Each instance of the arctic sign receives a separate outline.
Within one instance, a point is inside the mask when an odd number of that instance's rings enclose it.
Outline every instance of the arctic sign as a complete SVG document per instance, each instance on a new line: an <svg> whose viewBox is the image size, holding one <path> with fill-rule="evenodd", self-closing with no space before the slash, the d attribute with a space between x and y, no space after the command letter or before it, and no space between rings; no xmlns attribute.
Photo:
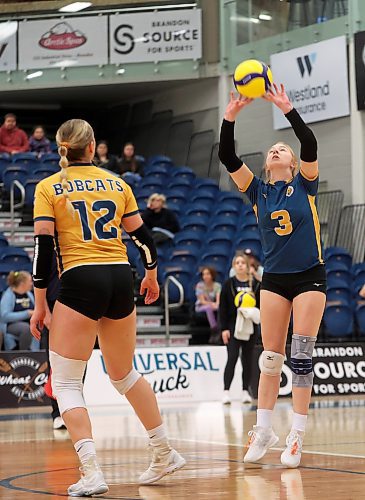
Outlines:
<svg viewBox="0 0 365 500"><path fill-rule="evenodd" d="M276 82L284 84L289 98L306 123L310 123L350 115L349 105L348 72L346 36L342 36L277 54L271 56L271 68ZM289 127L289 123L277 107L273 106L274 120L274 129L280 129Z"/></svg>

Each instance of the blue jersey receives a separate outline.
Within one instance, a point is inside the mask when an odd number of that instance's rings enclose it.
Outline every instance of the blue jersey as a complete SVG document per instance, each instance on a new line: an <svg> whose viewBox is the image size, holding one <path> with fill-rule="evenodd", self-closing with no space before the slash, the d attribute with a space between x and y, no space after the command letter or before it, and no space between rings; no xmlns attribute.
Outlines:
<svg viewBox="0 0 365 500"><path fill-rule="evenodd" d="M271 273L290 273L301 272L324 262L322 258L322 247L320 233L320 227L315 200L318 189L318 178L309 181L300 171L290 182L280 181L273 183L266 183L254 176L244 191L248 196L252 204L257 217L264 257L264 271Z"/></svg>

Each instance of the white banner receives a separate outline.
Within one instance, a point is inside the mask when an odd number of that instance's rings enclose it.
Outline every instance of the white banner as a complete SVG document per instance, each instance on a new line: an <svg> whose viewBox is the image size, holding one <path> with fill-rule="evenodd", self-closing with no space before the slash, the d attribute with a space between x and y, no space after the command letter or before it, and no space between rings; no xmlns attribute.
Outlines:
<svg viewBox="0 0 365 500"><path fill-rule="evenodd" d="M108 58L107 16L93 16L91 17L79 17L63 19L51 19L36 21L24 21L20 23L19 34L19 69L28 69L75 66L81 66L107 64Z"/></svg>
<svg viewBox="0 0 365 500"><path fill-rule="evenodd" d="M272 55L270 61L275 83L283 83L290 99L306 123L310 123L350 115L349 105L348 72L346 40L345 35L332 39ZM289 123L278 108L273 106L274 126L275 130L289 127Z"/></svg>
<svg viewBox="0 0 365 500"><path fill-rule="evenodd" d="M227 349L222 346L188 346L190 347L154 348L137 348L134 358L134 365L138 372L142 374L151 385L157 397L160 402L173 402L208 401L221 400L223 393L223 375L227 357ZM84 395L87 405L113 405L128 404L127 400L121 397L111 384L105 369L101 351L95 350L87 365L87 370L84 391ZM240 363L237 363L235 375L230 392L233 399L240 399L242 383Z"/></svg>
<svg viewBox="0 0 365 500"><path fill-rule="evenodd" d="M10 21L8 22L0 23L0 71L10 71L16 69L16 38L18 27L18 22L14 21Z"/></svg>
<svg viewBox="0 0 365 500"><path fill-rule="evenodd" d="M164 12L158 11L143 13L110 16L110 63L115 64L119 63L190 59L199 59L202 55L201 9L189 9Z"/></svg>

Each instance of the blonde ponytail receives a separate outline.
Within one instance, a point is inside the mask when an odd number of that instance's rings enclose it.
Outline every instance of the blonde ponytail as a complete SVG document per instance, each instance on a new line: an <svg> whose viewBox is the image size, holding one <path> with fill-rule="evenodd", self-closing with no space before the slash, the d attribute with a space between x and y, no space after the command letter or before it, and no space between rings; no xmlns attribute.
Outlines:
<svg viewBox="0 0 365 500"><path fill-rule="evenodd" d="M60 176L60 180L62 185L63 193L63 197L64 197L67 209L72 213L75 213L71 202L70 201L68 190L68 183L67 168L69 164L67 156L69 145L68 143L62 142L59 147L58 151L60 158L59 164L61 168Z"/></svg>

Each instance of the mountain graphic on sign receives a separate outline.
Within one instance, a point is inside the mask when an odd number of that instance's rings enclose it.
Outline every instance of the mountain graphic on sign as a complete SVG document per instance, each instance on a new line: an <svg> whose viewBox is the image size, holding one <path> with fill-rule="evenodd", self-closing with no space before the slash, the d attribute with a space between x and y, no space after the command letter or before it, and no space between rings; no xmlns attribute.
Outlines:
<svg viewBox="0 0 365 500"><path fill-rule="evenodd" d="M65 50L77 48L86 43L87 39L85 35L78 30L74 30L72 26L64 21L53 26L48 32L43 35L39 41L39 45L45 49L54 50Z"/></svg>

